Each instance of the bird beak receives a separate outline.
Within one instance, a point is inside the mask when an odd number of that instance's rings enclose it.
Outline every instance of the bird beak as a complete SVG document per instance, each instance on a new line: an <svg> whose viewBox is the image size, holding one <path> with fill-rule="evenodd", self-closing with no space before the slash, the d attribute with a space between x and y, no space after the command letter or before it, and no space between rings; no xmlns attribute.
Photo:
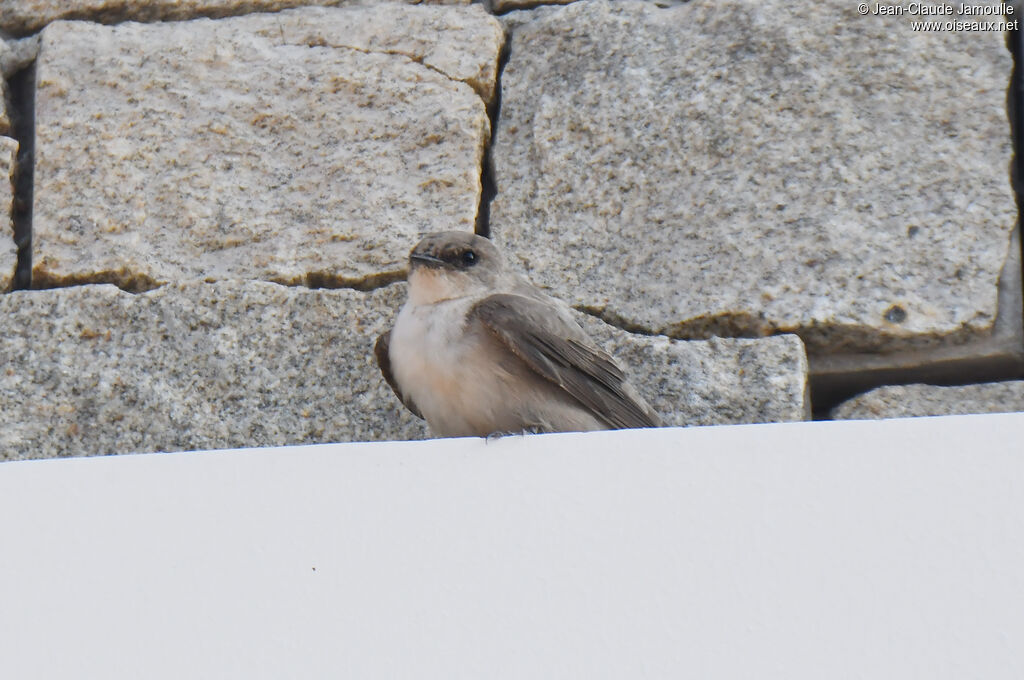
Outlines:
<svg viewBox="0 0 1024 680"><path fill-rule="evenodd" d="M413 264L420 263L430 266L435 266L433 267L441 266L445 264L444 260L424 253L415 253L415 252L409 255L410 260Z"/></svg>

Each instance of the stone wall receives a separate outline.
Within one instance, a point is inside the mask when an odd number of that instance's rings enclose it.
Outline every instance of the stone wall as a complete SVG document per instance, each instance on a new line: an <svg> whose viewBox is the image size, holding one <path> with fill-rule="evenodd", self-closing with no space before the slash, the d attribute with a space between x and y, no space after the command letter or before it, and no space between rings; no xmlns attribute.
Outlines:
<svg viewBox="0 0 1024 680"><path fill-rule="evenodd" d="M191 0L187 2L6 0L0 7L0 67L7 82L0 121L0 265L0 459L430 436L420 421L402 408L381 379L370 350L403 301L407 252L424 232L461 228L489 235L532 280L572 305L589 332L627 364L635 385L672 425L798 420L826 413L842 398L886 383L1007 381L1024 375L1020 249L1009 167L1014 154L1006 98L1013 64L1002 30L914 30L915 16L860 15L856 3L834 0L803 6L760 0L517 2L345 2L322 0Z"/></svg>

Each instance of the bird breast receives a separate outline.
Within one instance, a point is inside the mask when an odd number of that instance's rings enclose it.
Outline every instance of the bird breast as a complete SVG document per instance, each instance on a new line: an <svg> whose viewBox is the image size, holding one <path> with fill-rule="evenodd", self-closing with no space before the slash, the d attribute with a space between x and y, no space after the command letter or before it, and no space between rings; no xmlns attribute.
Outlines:
<svg viewBox="0 0 1024 680"><path fill-rule="evenodd" d="M436 434L450 434L438 431L438 425L455 420L467 421L471 419L467 408L472 409L470 393L474 391L474 372L479 371L480 338L477 333L465 332L465 315L471 304L469 300L461 299L428 304L407 303L400 312L392 332L390 356L393 375L401 391L414 401ZM454 427L460 423L449 423Z"/></svg>
<svg viewBox="0 0 1024 680"><path fill-rule="evenodd" d="M543 379L536 375L477 323L466 321L466 314L478 300L474 298L462 298L421 306L408 301L400 312L391 335L390 359L393 376L402 393L415 403L436 436L483 436L500 432L521 432L525 427L546 430L579 430L604 429L599 422Z"/></svg>

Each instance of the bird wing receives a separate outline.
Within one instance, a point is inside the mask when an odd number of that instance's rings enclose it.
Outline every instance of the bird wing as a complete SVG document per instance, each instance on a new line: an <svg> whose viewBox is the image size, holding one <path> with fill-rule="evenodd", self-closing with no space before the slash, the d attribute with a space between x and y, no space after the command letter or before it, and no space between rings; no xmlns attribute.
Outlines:
<svg viewBox="0 0 1024 680"><path fill-rule="evenodd" d="M379 336L374 347L374 354L378 365L384 378L393 391L400 400L413 414L422 419L424 419L420 411L412 399L405 396L395 380L391 368L389 351L391 330L389 330Z"/></svg>
<svg viewBox="0 0 1024 680"><path fill-rule="evenodd" d="M536 373L562 389L598 418L613 428L655 427L661 425L660 419L629 387L623 372L610 355L598 348L575 323L565 320L551 304L532 298L514 294L495 294L482 300L470 309L467 318L477 320L496 338Z"/></svg>

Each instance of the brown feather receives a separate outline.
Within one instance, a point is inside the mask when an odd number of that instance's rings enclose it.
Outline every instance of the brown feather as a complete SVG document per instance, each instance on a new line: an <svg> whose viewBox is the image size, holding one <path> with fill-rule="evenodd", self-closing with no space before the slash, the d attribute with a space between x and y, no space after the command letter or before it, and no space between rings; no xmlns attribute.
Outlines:
<svg viewBox="0 0 1024 680"><path fill-rule="evenodd" d="M424 418L420 411L411 398L405 397L402 391L397 384L391 371L390 356L390 339L391 331L389 330L378 337L374 347L374 354L378 365L384 378L393 391L400 400L413 414L422 419Z"/></svg>
<svg viewBox="0 0 1024 680"><path fill-rule="evenodd" d="M644 404L637 401L626 388L626 376L610 355L598 348L578 326L551 318L551 306L531 298L513 294L497 294L485 298L471 308L468 317L479 320L487 330L535 372L563 390L596 417L612 428L655 427L661 425L660 419Z"/></svg>

